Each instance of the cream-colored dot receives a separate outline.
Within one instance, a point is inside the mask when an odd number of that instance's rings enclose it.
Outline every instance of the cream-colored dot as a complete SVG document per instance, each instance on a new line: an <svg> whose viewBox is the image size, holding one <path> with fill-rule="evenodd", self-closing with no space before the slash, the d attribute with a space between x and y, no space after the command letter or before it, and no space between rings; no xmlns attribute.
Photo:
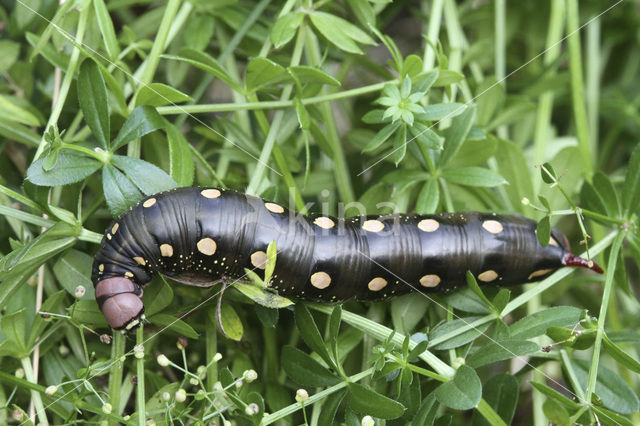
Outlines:
<svg viewBox="0 0 640 426"><path fill-rule="evenodd" d="M335 226L335 222L331 219L328 217L319 217L315 219L313 223L320 227L325 229L329 229Z"/></svg>
<svg viewBox="0 0 640 426"><path fill-rule="evenodd" d="M426 232L432 232L436 231L439 227L440 226L439 222L433 219L423 219L425 220L421 220L418 224L418 228L423 231Z"/></svg>
<svg viewBox="0 0 640 426"><path fill-rule="evenodd" d="M112 239L112 235L108 233L107 232L106 236L108 240L111 240Z"/></svg>
<svg viewBox="0 0 640 426"><path fill-rule="evenodd" d="M380 277L374 277L368 284L368 286L369 290L374 291L379 291L385 287L388 283L384 278Z"/></svg>
<svg viewBox="0 0 640 426"><path fill-rule="evenodd" d="M117 223L115 223L112 228L111 231L112 234L115 234L117 231L119 227L119 224Z"/></svg>
<svg viewBox="0 0 640 426"><path fill-rule="evenodd" d="M310 280L311 284L315 287L319 289L325 289L330 285L331 281L331 277L325 272L321 271L315 273L311 275Z"/></svg>
<svg viewBox="0 0 640 426"><path fill-rule="evenodd" d="M202 239L197 243L197 250L203 254L210 256L214 254L215 253L217 249L217 245L213 239L207 237Z"/></svg>
<svg viewBox="0 0 640 426"><path fill-rule="evenodd" d="M156 202L157 201L156 198L149 198L151 199L147 199L143 204L143 207L147 208L153 206Z"/></svg>
<svg viewBox="0 0 640 426"><path fill-rule="evenodd" d="M497 234L503 231L503 226L500 222L493 220L487 220L483 222L482 227L489 232L495 234Z"/></svg>
<svg viewBox="0 0 640 426"><path fill-rule="evenodd" d="M160 246L161 255L165 257L171 257L173 254L173 248L170 244L166 244L166 243Z"/></svg>
<svg viewBox="0 0 640 426"><path fill-rule="evenodd" d="M255 251L251 256L251 262L254 267L264 270L266 266L266 262L267 258L266 253L263 251Z"/></svg>
<svg viewBox="0 0 640 426"><path fill-rule="evenodd" d="M558 242L552 237L550 237L548 244L549 245L555 246L559 246Z"/></svg>
<svg viewBox="0 0 640 426"><path fill-rule="evenodd" d="M384 229L384 223L378 220L367 220L363 223L362 228L370 232L379 232Z"/></svg>
<svg viewBox="0 0 640 426"><path fill-rule="evenodd" d="M484 282L490 282L496 279L498 276L497 272L493 270L488 270L483 272L478 275L478 279Z"/></svg>
<svg viewBox="0 0 640 426"><path fill-rule="evenodd" d="M430 274L428 275L424 275L424 276L420 278L420 284L424 287L432 288L437 286L440 284L441 280L439 276L435 274Z"/></svg>
<svg viewBox="0 0 640 426"><path fill-rule="evenodd" d="M274 213L282 213L284 212L284 208L281 206L277 204L269 202L267 202L266 204L265 202L265 207L270 211Z"/></svg>
<svg viewBox="0 0 640 426"><path fill-rule="evenodd" d="M146 262L144 258L142 257L133 257L133 260L138 264L142 266L145 266L146 264Z"/></svg>
<svg viewBox="0 0 640 426"><path fill-rule="evenodd" d="M537 277L545 275L552 271L552 269L540 269L542 270L537 270L531 273L528 277L529 281L530 280Z"/></svg>
<svg viewBox="0 0 640 426"><path fill-rule="evenodd" d="M207 198L214 199L212 198L217 198L221 196L221 192L219 190L215 189L206 189L202 191L201 190L201 195Z"/></svg>
<svg viewBox="0 0 640 426"><path fill-rule="evenodd" d="M134 274L128 271L126 272L125 272L124 276L130 278L134 276Z"/></svg>
<svg viewBox="0 0 640 426"><path fill-rule="evenodd" d="M104 264L100 264L98 267L99 271L102 272L104 271Z"/></svg>

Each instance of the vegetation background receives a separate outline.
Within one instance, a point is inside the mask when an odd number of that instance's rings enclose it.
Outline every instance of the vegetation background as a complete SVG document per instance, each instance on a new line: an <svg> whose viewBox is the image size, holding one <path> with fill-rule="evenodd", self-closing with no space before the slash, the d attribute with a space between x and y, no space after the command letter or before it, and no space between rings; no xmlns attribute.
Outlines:
<svg viewBox="0 0 640 426"><path fill-rule="evenodd" d="M639 2L558 0L531 2L433 0L421 2L375 0L195 1L16 0L0 2L0 331L0 423L265 424L549 424L593 423L626 425L639 424L638 302L640 150ZM287 204L290 192L298 209L313 201L312 211L358 200L372 213L387 212L375 204L391 201L399 211L423 213L470 210L519 213L539 220L538 235L543 241L552 223L569 235L575 251L585 250L606 269L604 276L563 269L537 285L505 289L476 287L448 295L413 295L373 304L350 302L342 307L299 303L279 310L263 307L232 288L227 291L219 314L227 336L216 331L216 288L208 291L155 280L144 294L149 322L129 337L108 330L94 300L89 270L102 233L112 218L145 196L167 188L194 185L224 186Z"/></svg>

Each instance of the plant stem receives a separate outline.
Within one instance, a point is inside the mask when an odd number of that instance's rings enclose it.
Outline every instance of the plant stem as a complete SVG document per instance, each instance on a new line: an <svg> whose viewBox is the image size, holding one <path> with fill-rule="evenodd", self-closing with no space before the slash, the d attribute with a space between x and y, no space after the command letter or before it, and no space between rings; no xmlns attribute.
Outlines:
<svg viewBox="0 0 640 426"><path fill-rule="evenodd" d="M79 62L80 56L80 49L79 45L83 43L89 11L92 10L92 3L88 2L81 8L75 41L79 44L74 46L65 75L58 94L57 100L50 115L35 155L34 160L38 159L44 150L47 144L44 135L52 125L56 125L61 114L71 85L74 79Z"/></svg>
<svg viewBox="0 0 640 426"><path fill-rule="evenodd" d="M575 126L578 142L578 146L583 158L584 167L586 176L590 176L593 172L592 157L592 153L596 153L595 146L591 149L589 137L589 129L584 98L584 83L582 67L582 60L580 36L578 29L579 27L579 13L577 0L567 0L567 33L572 35L568 37L569 64L571 80L571 86Z"/></svg>
<svg viewBox="0 0 640 426"><path fill-rule="evenodd" d="M32 389L31 392L32 399L34 403L39 422L45 425L49 425L44 406L40 394L37 390ZM21 363L25 373L25 378L30 382L36 384L31 362L28 356L21 359Z"/></svg>
<svg viewBox="0 0 640 426"><path fill-rule="evenodd" d="M138 416L138 424L143 425L146 423L145 396L145 385L144 362L144 356L136 359L137 375L136 400L136 408ZM143 325L140 325L136 332L136 345L144 346L144 342Z"/></svg>
<svg viewBox="0 0 640 426"><path fill-rule="evenodd" d="M500 417L484 399L481 399L476 408L477 411L493 426L507 426L503 419Z"/></svg>
<svg viewBox="0 0 640 426"><path fill-rule="evenodd" d="M217 362L211 362L217 352L217 332L216 325L209 321L205 325L205 351L207 363L206 382L207 380L207 391L212 392L218 376L217 366ZM216 308L208 308L212 310ZM213 318L216 315L212 315Z"/></svg>
<svg viewBox="0 0 640 426"><path fill-rule="evenodd" d="M120 358L124 355L125 343L124 335L116 331L113 335L111 353L111 362L113 363L110 368L108 389L109 395L109 402L118 415L120 415L119 409L120 405L120 398L123 370L123 363ZM114 422L109 422L112 424L117 424Z"/></svg>
<svg viewBox="0 0 640 426"><path fill-rule="evenodd" d="M505 78L506 74L506 0L495 0L494 7L495 18L494 22L495 42L495 57L494 59L495 63L494 67L496 80L500 81L506 93L507 82ZM509 139L508 129L506 125L500 125L497 130L497 135L502 139Z"/></svg>
<svg viewBox="0 0 640 426"><path fill-rule="evenodd" d="M440 25L442 20L443 0L434 0L430 6L430 10L427 10L428 6L428 2L422 2L423 6L423 11L425 14L429 13L429 19L426 38L429 42L425 44L425 50L423 58L423 71L428 71L434 68L436 55L435 48L437 48L438 38L440 30Z"/></svg>
<svg viewBox="0 0 640 426"><path fill-rule="evenodd" d="M600 354L606 319L607 311L610 301L614 284L614 276L619 256L619 252L625 237L625 232L619 232L613 242L609 257L602 299L598 321L598 327L596 333L596 338L594 343L591 366L590 367L588 384L585 397L585 402L591 404L591 398L596 386Z"/></svg>
<svg viewBox="0 0 640 426"><path fill-rule="evenodd" d="M598 124L600 91L601 65L601 52L600 45L601 23L600 18L595 18L589 22L586 28L587 34L586 46L587 50L586 79L585 93L589 127L590 145L592 149L596 148L598 140L599 125Z"/></svg>
<svg viewBox="0 0 640 426"><path fill-rule="evenodd" d="M24 211L1 205L0 206L0 215L5 216L12 217L26 223L29 223L43 227L49 227L53 226L56 222L48 219L44 219L43 217L24 212Z"/></svg>

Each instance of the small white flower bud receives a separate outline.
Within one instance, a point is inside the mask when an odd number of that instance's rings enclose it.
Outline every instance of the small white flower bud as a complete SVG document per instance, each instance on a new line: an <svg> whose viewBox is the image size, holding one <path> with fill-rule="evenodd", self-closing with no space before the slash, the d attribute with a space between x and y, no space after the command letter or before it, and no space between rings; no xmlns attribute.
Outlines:
<svg viewBox="0 0 640 426"><path fill-rule="evenodd" d="M79 285L75 288L74 295L76 299L78 299L82 298L85 295L86 291L85 287L81 285Z"/></svg>
<svg viewBox="0 0 640 426"><path fill-rule="evenodd" d="M245 409L245 413L248 415L254 415L258 413L259 411L259 406L255 403L250 403Z"/></svg>
<svg viewBox="0 0 640 426"><path fill-rule="evenodd" d="M176 392L174 397L175 397L176 402L181 403L185 401L187 396L185 390L181 388L177 391Z"/></svg>
<svg viewBox="0 0 640 426"><path fill-rule="evenodd" d="M213 358L213 362L217 362L221 360L222 358L222 354L220 353L216 353Z"/></svg>
<svg viewBox="0 0 640 426"><path fill-rule="evenodd" d="M109 403L105 403L104 405L103 403L102 409L103 413L108 414L110 414L112 411L112 405Z"/></svg>
<svg viewBox="0 0 640 426"><path fill-rule="evenodd" d="M171 395L170 396L169 392L164 392L161 394L161 398L163 402L167 402L170 401Z"/></svg>
<svg viewBox="0 0 640 426"><path fill-rule="evenodd" d="M521 199L521 203L526 206L530 204L530 200L526 197L524 197Z"/></svg>
<svg viewBox="0 0 640 426"><path fill-rule="evenodd" d="M189 379L189 383L194 386L197 386L199 382L198 379L192 377Z"/></svg>
<svg viewBox="0 0 640 426"><path fill-rule="evenodd" d="M367 415L362 418L361 423L362 426L373 426L375 425L375 421L371 416Z"/></svg>
<svg viewBox="0 0 640 426"><path fill-rule="evenodd" d="M58 347L59 354L63 357L65 357L69 355L70 351L68 347L65 345L63 344Z"/></svg>
<svg viewBox="0 0 640 426"><path fill-rule="evenodd" d="M54 385L49 385L45 390L45 394L48 396L52 396L57 392L58 388L58 387Z"/></svg>
<svg viewBox="0 0 640 426"><path fill-rule="evenodd" d="M22 379L25 377L25 373L23 368L21 367L19 368L17 368L14 374L16 378Z"/></svg>
<svg viewBox="0 0 640 426"><path fill-rule="evenodd" d="M250 383L254 381L258 378L258 375L256 371L252 369L248 370L245 370L243 374L243 378L248 382L246 383Z"/></svg>
<svg viewBox="0 0 640 426"><path fill-rule="evenodd" d="M170 363L169 359L163 354L161 354L157 356L157 362L160 366L165 367L167 367Z"/></svg>
<svg viewBox="0 0 640 426"><path fill-rule="evenodd" d="M201 365L197 367L196 374L197 374L199 378L204 379L206 376L206 372L207 374L206 367L203 365Z"/></svg>
<svg viewBox="0 0 640 426"><path fill-rule="evenodd" d="M134 356L138 359L142 359L144 356L144 346L142 345L135 345L133 351L134 349Z"/></svg>
<svg viewBox="0 0 640 426"><path fill-rule="evenodd" d="M295 400L298 402L302 402L300 403L307 401L309 397L308 392L304 389L298 389L296 393Z"/></svg>

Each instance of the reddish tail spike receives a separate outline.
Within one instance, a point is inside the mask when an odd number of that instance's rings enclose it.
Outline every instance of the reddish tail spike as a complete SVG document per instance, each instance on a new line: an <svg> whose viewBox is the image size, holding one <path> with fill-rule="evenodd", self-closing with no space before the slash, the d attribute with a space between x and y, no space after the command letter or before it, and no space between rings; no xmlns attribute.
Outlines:
<svg viewBox="0 0 640 426"><path fill-rule="evenodd" d="M604 272L596 263L591 260L584 259L571 253L566 253L563 257L562 264L566 266L574 266L587 268L601 274Z"/></svg>

